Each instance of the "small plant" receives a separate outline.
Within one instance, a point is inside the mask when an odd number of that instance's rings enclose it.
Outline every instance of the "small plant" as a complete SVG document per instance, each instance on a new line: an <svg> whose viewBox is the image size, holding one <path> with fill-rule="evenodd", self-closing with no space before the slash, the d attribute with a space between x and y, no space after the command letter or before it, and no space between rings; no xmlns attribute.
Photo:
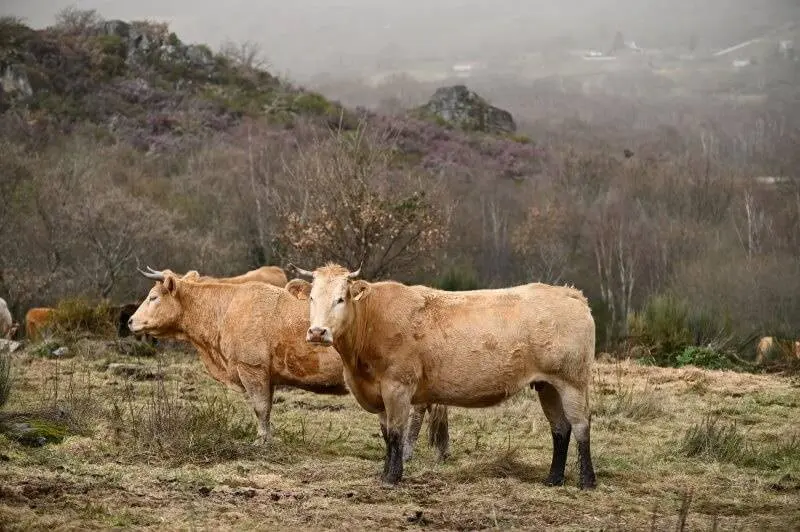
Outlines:
<svg viewBox="0 0 800 532"><path fill-rule="evenodd" d="M716 416L710 415L703 418L701 422L690 427L684 437L681 448L682 452L689 457L699 457L724 462L736 463L746 456L747 446L745 439L740 433L735 423L726 423Z"/></svg>
<svg viewBox="0 0 800 532"><path fill-rule="evenodd" d="M732 361L725 353L709 348L690 346L684 349L675 359L675 366L679 367L689 365L710 369L729 369L735 366Z"/></svg>

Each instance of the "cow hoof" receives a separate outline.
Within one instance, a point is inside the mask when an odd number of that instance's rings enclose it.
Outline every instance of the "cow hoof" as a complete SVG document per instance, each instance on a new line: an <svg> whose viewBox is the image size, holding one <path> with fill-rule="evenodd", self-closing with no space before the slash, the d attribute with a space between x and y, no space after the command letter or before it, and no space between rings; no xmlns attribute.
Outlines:
<svg viewBox="0 0 800 532"><path fill-rule="evenodd" d="M552 487L563 486L565 481L563 476L559 477L548 477L545 482L545 485L548 486Z"/></svg>
<svg viewBox="0 0 800 532"><path fill-rule="evenodd" d="M596 483L595 479L582 479L579 483L579 489L584 490L592 490L596 488Z"/></svg>
<svg viewBox="0 0 800 532"><path fill-rule="evenodd" d="M402 474L396 474L388 473L382 476L382 481L387 484L394 485L398 484L402 477Z"/></svg>
<svg viewBox="0 0 800 532"><path fill-rule="evenodd" d="M267 436L257 436L253 442L253 446L258 446L265 447L269 445L270 438Z"/></svg>

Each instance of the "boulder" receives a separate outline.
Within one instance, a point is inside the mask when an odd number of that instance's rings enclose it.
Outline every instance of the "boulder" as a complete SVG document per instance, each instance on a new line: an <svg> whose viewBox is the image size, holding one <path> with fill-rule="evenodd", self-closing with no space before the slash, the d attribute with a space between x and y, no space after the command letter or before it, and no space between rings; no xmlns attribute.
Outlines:
<svg viewBox="0 0 800 532"><path fill-rule="evenodd" d="M507 111L491 105L483 98L463 85L456 85L437 89L430 101L421 108L424 114L431 115L445 122L467 130L480 131L490 133L512 133L516 131L516 125L511 114Z"/></svg>

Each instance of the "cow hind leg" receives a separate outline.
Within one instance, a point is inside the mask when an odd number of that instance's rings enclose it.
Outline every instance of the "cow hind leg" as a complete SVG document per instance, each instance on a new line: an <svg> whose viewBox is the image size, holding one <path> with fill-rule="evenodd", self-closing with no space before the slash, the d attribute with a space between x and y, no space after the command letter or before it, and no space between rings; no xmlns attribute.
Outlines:
<svg viewBox="0 0 800 532"><path fill-rule="evenodd" d="M559 486L563 485L569 443L572 427L566 416L560 395L554 386L546 382L537 382L532 386L536 389L544 413L550 424L553 446L553 450L550 471L545 483L549 486Z"/></svg>
<svg viewBox="0 0 800 532"><path fill-rule="evenodd" d="M437 454L437 459L442 462L450 456L449 443L448 409L446 405L432 404L428 407L430 411L428 439L431 446L435 447Z"/></svg>
<svg viewBox="0 0 800 532"><path fill-rule="evenodd" d="M413 409L406 428L403 447L403 461L406 462L412 459L414 447L418 439L419 434L424 418L427 407L427 405L415 405Z"/></svg>
<svg viewBox="0 0 800 532"><path fill-rule="evenodd" d="M267 445L271 437L270 420L274 387L271 383L268 374L263 371L239 367L238 371L240 379L254 411L257 422L257 436L253 444L262 445Z"/></svg>
<svg viewBox="0 0 800 532"><path fill-rule="evenodd" d="M385 444L386 450L382 478L384 478L388 475L390 461L392 450L389 443L389 438L388 433L386 416L385 412L380 414L379 414L381 434L383 438Z"/></svg>
<svg viewBox="0 0 800 532"><path fill-rule="evenodd" d="M567 385L561 392L561 398L565 414L572 427L578 450L580 475L579 484L580 489L593 489L596 485L596 479L591 457L590 444L590 427L591 423L588 399L588 389L581 390Z"/></svg>

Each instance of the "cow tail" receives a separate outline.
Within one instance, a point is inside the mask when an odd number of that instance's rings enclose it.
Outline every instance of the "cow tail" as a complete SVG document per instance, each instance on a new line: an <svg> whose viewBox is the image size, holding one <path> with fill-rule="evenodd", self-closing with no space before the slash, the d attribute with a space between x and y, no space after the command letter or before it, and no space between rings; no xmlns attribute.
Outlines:
<svg viewBox="0 0 800 532"><path fill-rule="evenodd" d="M429 417L429 426L428 435L429 445L436 448L439 453L440 458L444 458L449 452L449 439L448 416L448 410L446 405L432 404L429 407L430 416Z"/></svg>

